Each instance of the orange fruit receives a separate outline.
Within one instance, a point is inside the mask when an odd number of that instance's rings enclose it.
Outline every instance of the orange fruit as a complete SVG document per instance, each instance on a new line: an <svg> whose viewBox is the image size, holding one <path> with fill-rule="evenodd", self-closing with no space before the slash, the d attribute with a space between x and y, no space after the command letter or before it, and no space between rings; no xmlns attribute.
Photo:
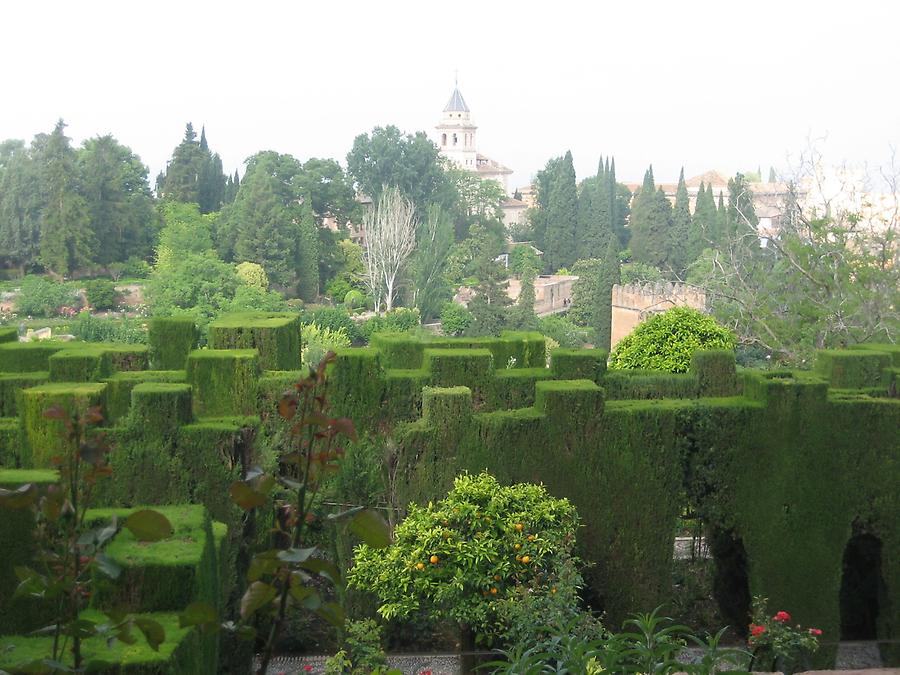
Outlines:
<svg viewBox="0 0 900 675"><path fill-rule="evenodd" d="M420 562L416 564L416 569L419 569L417 570L421 571L425 569L425 564L422 562Z"/></svg>
<svg viewBox="0 0 900 675"><path fill-rule="evenodd" d="M523 564L527 564L531 561L530 556L526 555L522 556L521 561Z"/></svg>
<svg viewBox="0 0 900 675"><path fill-rule="evenodd" d="M555 594L557 591L556 587L552 587L551 590L551 594Z"/></svg>
<svg viewBox="0 0 900 675"><path fill-rule="evenodd" d="M521 544L517 543L514 546L514 550L519 550L521 548Z"/></svg>
<svg viewBox="0 0 900 675"><path fill-rule="evenodd" d="M527 537L528 541L534 541L535 537L534 535L530 535Z"/></svg>
<svg viewBox="0 0 900 675"><path fill-rule="evenodd" d="M495 581L499 581L501 579L500 575L494 575L494 579Z"/></svg>
<svg viewBox="0 0 900 675"><path fill-rule="evenodd" d="M432 555L430 558L430 563L433 564L437 564L439 561L439 557L436 555Z"/></svg>
<svg viewBox="0 0 900 675"><path fill-rule="evenodd" d="M492 595L496 595L498 593L498 589L496 587L492 587L490 590L490 592Z"/></svg>
<svg viewBox="0 0 900 675"><path fill-rule="evenodd" d="M522 531L524 526L523 525L522 523L518 523L515 525L515 529L520 532Z"/></svg>

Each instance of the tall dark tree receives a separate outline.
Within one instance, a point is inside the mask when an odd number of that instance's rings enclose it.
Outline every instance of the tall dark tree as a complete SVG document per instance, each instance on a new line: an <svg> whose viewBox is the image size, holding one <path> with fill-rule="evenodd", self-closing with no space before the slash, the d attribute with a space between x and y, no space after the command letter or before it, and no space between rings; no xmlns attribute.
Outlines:
<svg viewBox="0 0 900 675"><path fill-rule="evenodd" d="M514 330L529 331L533 331L538 329L538 318L534 311L535 297L535 291L534 282L535 276L533 272L529 272L522 277L521 284L521 289L515 305L509 310L508 321L509 328Z"/></svg>
<svg viewBox="0 0 900 675"><path fill-rule="evenodd" d="M512 303L507 292L507 281L505 277L505 270L492 261L482 257L478 270L479 283L476 287L476 293L468 307L474 319L465 333L470 336L496 336L507 327L508 317L507 307Z"/></svg>
<svg viewBox="0 0 900 675"><path fill-rule="evenodd" d="M251 158L234 202L222 218L225 222L216 232L220 252L222 239L234 241L233 258L235 262L250 261L262 265L273 283L286 290L296 289L301 297L314 298L318 292L318 239L314 217L308 205L300 197L292 180L302 171L300 163L293 157L272 152L262 152Z"/></svg>
<svg viewBox="0 0 900 675"><path fill-rule="evenodd" d="M705 185L701 183L697 197L693 217L693 224L688 242L688 260L692 262L698 258L703 250L711 246L713 242L718 241L719 237L718 230L718 220L715 201L713 195L711 185Z"/></svg>
<svg viewBox="0 0 900 675"><path fill-rule="evenodd" d="M690 241L692 234L692 221L689 203L689 196L684 177L684 171L682 167L680 174L676 192L676 196L671 218L669 262L669 267L677 274L682 274L689 263L694 260L690 256Z"/></svg>
<svg viewBox="0 0 900 675"><path fill-rule="evenodd" d="M742 174L738 173L735 177L728 181L728 203L725 213L725 224L726 236L732 239L739 234L748 232L755 235L758 222L753 203L752 193L747 182Z"/></svg>
<svg viewBox="0 0 900 675"><path fill-rule="evenodd" d="M554 181L559 166L563 160L562 156L549 160L543 169L538 171L535 180L537 207L529 212L532 229L537 247L544 249L546 245L546 235L551 199L551 194Z"/></svg>
<svg viewBox="0 0 900 675"><path fill-rule="evenodd" d="M21 273L36 263L39 251L41 199L40 181L36 163L22 141L5 141L0 146L0 265L18 268Z"/></svg>
<svg viewBox="0 0 900 675"><path fill-rule="evenodd" d="M226 178L223 172L221 158L209 150L204 127L198 142L192 123L187 123L183 140L176 148L166 170L164 183L157 188L158 195L170 200L198 204L202 213L209 213L219 210L224 203Z"/></svg>
<svg viewBox="0 0 900 675"><path fill-rule="evenodd" d="M605 164L601 157L597 175L582 181L578 199L578 228L576 238L577 258L600 257L605 250L612 235L612 210L615 204L614 194L615 184L610 175L609 162Z"/></svg>
<svg viewBox="0 0 900 675"><path fill-rule="evenodd" d="M631 234L630 247L634 260L662 268L667 264L669 253L671 218L671 207L662 189L656 190L651 166L645 174L643 184L634 200L631 216Z"/></svg>
<svg viewBox="0 0 900 675"><path fill-rule="evenodd" d="M551 188L546 235L544 260L547 268L551 272L561 268L571 266L576 258L577 200L576 178L571 151L568 150L562 161L557 167Z"/></svg>
<svg viewBox="0 0 900 675"><path fill-rule="evenodd" d="M621 282L620 265L617 242L615 239L610 239L602 261L599 284L600 296L596 310L596 317L594 325L597 337L596 347L609 351L611 347L612 321L612 295L613 287Z"/></svg>
<svg viewBox="0 0 900 675"><path fill-rule="evenodd" d="M78 153L78 164L81 177L81 192L85 199L90 216L90 227L97 243L95 261L101 265L124 261L131 256L146 258L150 255L158 227L147 177L148 169L130 149L120 144L110 135L88 139Z"/></svg>
<svg viewBox="0 0 900 675"><path fill-rule="evenodd" d="M79 194L77 156L64 132L66 124L60 120L36 156L42 191L42 205L39 221L40 238L39 251L39 261L48 271L61 275L67 275L76 269L90 263L93 257L96 243L90 229L90 215L85 199Z"/></svg>

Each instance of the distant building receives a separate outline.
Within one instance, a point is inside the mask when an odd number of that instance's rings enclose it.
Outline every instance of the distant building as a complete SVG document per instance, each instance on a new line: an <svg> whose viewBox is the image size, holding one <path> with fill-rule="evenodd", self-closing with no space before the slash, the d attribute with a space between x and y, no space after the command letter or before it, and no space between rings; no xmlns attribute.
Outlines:
<svg viewBox="0 0 900 675"><path fill-rule="evenodd" d="M456 86L443 112L442 120L436 127L438 146L441 154L461 168L478 174L480 178L497 181L508 194L508 176L512 174L512 170L477 151L476 136L477 127L472 120L470 111L458 88Z"/></svg>
<svg viewBox="0 0 900 675"><path fill-rule="evenodd" d="M523 225L526 220L525 214L529 206L524 201L513 198L507 198L501 205L502 219L504 224L507 229L515 225Z"/></svg>

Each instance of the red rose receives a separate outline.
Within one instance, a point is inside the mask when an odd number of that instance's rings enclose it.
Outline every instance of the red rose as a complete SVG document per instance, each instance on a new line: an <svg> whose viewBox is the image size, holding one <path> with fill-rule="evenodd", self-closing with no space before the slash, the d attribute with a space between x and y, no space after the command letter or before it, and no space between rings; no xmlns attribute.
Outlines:
<svg viewBox="0 0 900 675"><path fill-rule="evenodd" d="M750 627L751 637L758 637L764 633L765 633L766 629L764 626L760 625L751 624Z"/></svg>
<svg viewBox="0 0 900 675"><path fill-rule="evenodd" d="M809 634L817 637L822 635L823 633L824 632L820 629L814 628L810 628L809 630Z"/></svg>
<svg viewBox="0 0 900 675"><path fill-rule="evenodd" d="M307 664L303 667L305 672L310 672L314 669L313 668L312 666Z"/></svg>
<svg viewBox="0 0 900 675"><path fill-rule="evenodd" d="M773 619L777 621L785 623L791 621L791 616L788 612L784 611L779 611L774 615Z"/></svg>

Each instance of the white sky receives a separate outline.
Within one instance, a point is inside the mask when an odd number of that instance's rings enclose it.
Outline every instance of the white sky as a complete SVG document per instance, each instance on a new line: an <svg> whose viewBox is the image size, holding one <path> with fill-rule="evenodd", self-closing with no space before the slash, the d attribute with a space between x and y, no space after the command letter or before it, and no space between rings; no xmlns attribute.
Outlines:
<svg viewBox="0 0 900 675"><path fill-rule="evenodd" d="M344 162L355 135L391 123L407 131L432 130L452 90L454 70L478 128L479 150L516 170L510 185L523 185L551 157L572 149L579 178L594 173L599 155L616 155L619 180L639 180L651 161L658 181L674 181L682 164L688 177L714 167L726 172L783 166L814 137L827 136L827 159L880 165L889 160L891 145L900 145L900 3L893 1L820 1L617 2L385 1L133 2L11 0L0 7L0 138L30 138L64 117L73 141L109 132L140 155L155 176L180 140L187 120L206 128L211 148L221 155L227 172L255 152L269 148L301 158L332 157Z"/></svg>

